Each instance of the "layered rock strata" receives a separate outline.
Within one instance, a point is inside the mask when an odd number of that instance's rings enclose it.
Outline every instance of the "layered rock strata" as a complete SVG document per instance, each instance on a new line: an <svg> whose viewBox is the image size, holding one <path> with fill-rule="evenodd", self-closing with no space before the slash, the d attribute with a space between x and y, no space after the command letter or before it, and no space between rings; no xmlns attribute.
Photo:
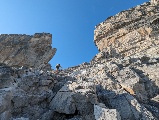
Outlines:
<svg viewBox="0 0 159 120"><path fill-rule="evenodd" d="M157 5L158 1L156 0L149 2L148 2L128 10L123 11L119 13L114 16L108 18L103 22L96 26L96 28L94 31L94 41L99 50L100 51L104 51L107 55L105 56L110 57L123 57L133 55L140 52L145 51L146 51L150 48L159 46L158 34L159 20L159 6Z"/></svg>
<svg viewBox="0 0 159 120"><path fill-rule="evenodd" d="M0 65L0 119L3 120L159 120L159 62L158 29L158 20L156 11L158 0L152 0L151 3L145 3L142 5L124 12L124 16L127 12L127 19L124 17L120 20L121 14L112 17L105 21L106 24L113 20L112 25L117 27L116 30L112 29L112 37L108 34L103 35L104 37L99 38L99 33L96 33L98 28L105 23L100 24L95 31L95 42L100 51L90 63L85 63L59 71L52 70L37 66L43 63L47 64L48 60L45 59L40 59L38 63L34 61L30 64L26 61L13 65L16 59L12 59L14 62L9 63L5 60L9 60L7 57ZM152 10L150 14L138 16L141 20L137 19L137 16L134 12L146 11L151 8ZM48 33L45 38L44 34L35 40L36 45L40 44L44 40L50 36ZM143 25L142 20L148 20L149 17L152 22L146 21L144 22L151 23L145 27L140 27ZM37 37L32 37L35 38L31 42L31 49L36 48L33 41ZM25 60L33 59L36 55L34 51L33 57L28 58ZM124 40L120 41L120 35L123 35ZM128 21L125 25L119 23L124 21ZM124 28L126 32L123 34L120 31ZM52 52L47 52L48 59ZM3 49L7 51L7 49L3 47L0 52L3 53ZM122 46L124 51L118 51ZM110 32L109 29L105 29L108 33ZM134 14L136 17L129 17ZM126 29L131 27L135 29ZM4 46L6 44L1 40ZM24 67L27 63L28 67ZM136 20L134 22L130 19ZM6 52L9 56L9 52ZM21 65L25 65L22 68ZM30 55L33 54L28 52ZM43 48L45 48L42 44Z"/></svg>

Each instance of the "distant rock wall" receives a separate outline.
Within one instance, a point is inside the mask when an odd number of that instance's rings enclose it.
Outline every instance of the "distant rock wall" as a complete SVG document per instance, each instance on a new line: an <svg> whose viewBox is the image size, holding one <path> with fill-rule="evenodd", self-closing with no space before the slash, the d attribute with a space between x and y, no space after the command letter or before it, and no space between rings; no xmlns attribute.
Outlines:
<svg viewBox="0 0 159 120"><path fill-rule="evenodd" d="M108 57L123 57L133 55L153 47L155 46L159 46L159 30L158 32L159 26L159 6L155 5L159 2L157 1L151 1L130 9L119 13L114 16L108 18L103 22L96 26L96 28L94 31L94 41L99 50L100 51L104 51L106 52Z"/></svg>
<svg viewBox="0 0 159 120"><path fill-rule="evenodd" d="M41 68L47 65L56 52L56 49L51 47L52 41L52 35L48 33L37 33L33 35L17 34L1 34L0 37L0 63L4 63L9 66L25 66L30 67Z"/></svg>

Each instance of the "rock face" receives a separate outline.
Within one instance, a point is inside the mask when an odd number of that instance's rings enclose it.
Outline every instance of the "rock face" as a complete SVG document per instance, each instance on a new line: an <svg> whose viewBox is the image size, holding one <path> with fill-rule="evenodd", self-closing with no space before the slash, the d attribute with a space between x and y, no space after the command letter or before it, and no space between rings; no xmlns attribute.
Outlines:
<svg viewBox="0 0 159 120"><path fill-rule="evenodd" d="M41 68L45 66L51 59L55 53L56 52L56 48L52 49L51 45L52 41L52 35L48 33L37 33L33 35L27 35L9 34L1 34L0 37L0 63L4 63L9 66L22 66L33 67L37 67Z"/></svg>
<svg viewBox="0 0 159 120"><path fill-rule="evenodd" d="M159 6L156 6L159 2L158 0L151 0L151 1L125 11L123 11L119 13L114 16L108 18L103 22L96 26L96 28L94 32L94 41L99 50L99 51L103 51L106 53L106 57L123 57L127 56L134 55L137 53L145 51L144 52L145 54L149 54L147 50L152 51L152 49L150 50L148 49L152 48L156 55L159 51L157 49L159 45L158 36L157 32L158 34L159 14Z"/></svg>
<svg viewBox="0 0 159 120"><path fill-rule="evenodd" d="M94 107L94 111L95 119L98 120L121 120L121 118L119 114L116 110L117 109L110 109L102 108L101 106L95 105Z"/></svg>
<svg viewBox="0 0 159 120"><path fill-rule="evenodd" d="M45 66L55 51L50 48L51 38L50 34L39 34L43 36L39 36L29 37L27 41L23 39L16 47L16 42L17 36L11 37L12 39L5 37L0 41L0 45L14 45L8 49L2 46L1 51L3 57L0 58L1 62L0 67L0 119L3 120L159 120L159 51L158 10L158 0L152 0L152 1L120 13L113 17L112 16L95 28L95 43L100 51L89 63L85 63L59 71L52 70L37 66ZM18 53L13 57L8 54ZM19 54L24 59L19 59ZM27 46L28 48L22 47L20 46ZM45 53L46 50L51 51ZM21 60L21 62L15 62ZM26 64L29 67L25 67Z"/></svg>
<svg viewBox="0 0 159 120"><path fill-rule="evenodd" d="M151 0L151 4L158 5L159 4L159 0Z"/></svg>

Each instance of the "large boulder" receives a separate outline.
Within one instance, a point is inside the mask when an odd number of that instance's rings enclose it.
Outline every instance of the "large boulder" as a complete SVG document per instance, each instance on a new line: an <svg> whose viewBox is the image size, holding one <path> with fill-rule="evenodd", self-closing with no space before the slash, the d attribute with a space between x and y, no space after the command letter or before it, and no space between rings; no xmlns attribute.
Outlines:
<svg viewBox="0 0 159 120"><path fill-rule="evenodd" d="M33 35L27 35L9 34L1 34L0 37L0 52L1 56L0 59L0 63L4 63L8 65L9 66L23 66L39 68L44 68L54 55L56 51L56 49L51 47L52 41L52 35L48 33L37 33Z"/></svg>
<svg viewBox="0 0 159 120"><path fill-rule="evenodd" d="M52 100L50 104L50 108L55 111L61 113L70 114L74 114L76 109L75 104L75 102L73 98L72 99L72 95L75 93L71 91L69 87L69 84L65 84L57 93L53 99Z"/></svg>
<svg viewBox="0 0 159 120"><path fill-rule="evenodd" d="M82 117L84 119L90 120L94 120L93 110L94 108L94 104L98 103L97 102L97 96L95 94L94 89L89 89L92 87L88 85L87 85L84 87L83 85L85 84L81 83L73 82L71 83L67 83L60 89L52 100L50 104L50 109L51 109L56 112L64 114L76 116L78 115Z"/></svg>
<svg viewBox="0 0 159 120"><path fill-rule="evenodd" d="M109 109L98 105L94 105L94 111L95 119L98 120L121 120L120 114L118 113L116 109Z"/></svg>

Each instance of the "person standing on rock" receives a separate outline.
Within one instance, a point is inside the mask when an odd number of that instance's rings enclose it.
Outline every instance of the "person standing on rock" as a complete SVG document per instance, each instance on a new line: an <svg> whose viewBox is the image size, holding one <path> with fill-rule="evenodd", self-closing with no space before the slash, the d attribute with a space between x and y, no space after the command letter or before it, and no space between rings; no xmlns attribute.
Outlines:
<svg viewBox="0 0 159 120"><path fill-rule="evenodd" d="M60 68L62 68L60 64L58 64L56 65L56 69L58 72Z"/></svg>

